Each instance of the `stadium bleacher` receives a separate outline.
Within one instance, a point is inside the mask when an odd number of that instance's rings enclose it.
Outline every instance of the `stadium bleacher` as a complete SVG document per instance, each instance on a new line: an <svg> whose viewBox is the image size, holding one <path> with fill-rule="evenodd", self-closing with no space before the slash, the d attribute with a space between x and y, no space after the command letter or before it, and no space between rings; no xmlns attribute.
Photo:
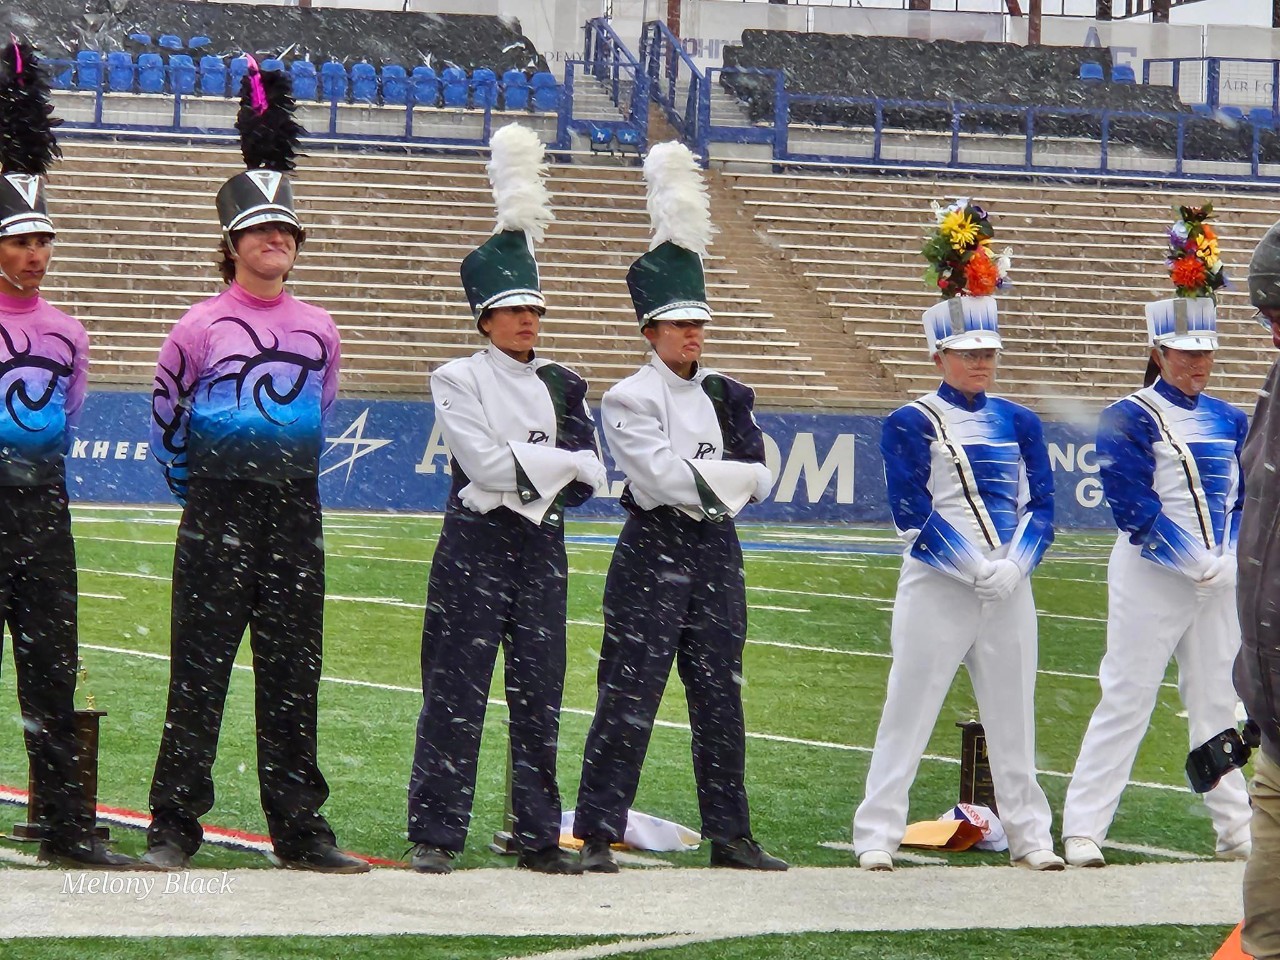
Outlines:
<svg viewBox="0 0 1280 960"><path fill-rule="evenodd" d="M988 104L1006 109L986 109L962 117L966 132L1012 133L1026 128L1025 107L1038 107L1036 129L1045 136L1101 138L1100 118L1068 112L1082 109L1129 111L1142 116L1116 117L1112 136L1116 141L1167 150L1176 133L1176 120L1145 115L1192 113L1171 88L1135 84L1131 67L1116 74L1107 49L1064 47L1029 48L1012 44L824 34L783 31L745 30L740 45L725 46L724 67L781 70L788 93L827 98L870 98L881 100L885 126L918 130L950 130L953 103ZM875 104L825 101L791 103L790 119L793 123L868 127L875 124ZM775 93L773 77L726 71L719 82L742 102L753 123L773 119ZM1189 120L1188 137L1211 155L1216 139ZM1109 71L1113 82L1102 80Z"/></svg>
<svg viewBox="0 0 1280 960"><path fill-rule="evenodd" d="M492 229L492 204L482 158L407 158L313 153L295 179L295 193L310 236L290 285L298 295L325 305L338 320L344 339L344 384L352 392L422 396L430 367L478 348L457 273L460 258ZM236 160L233 151L154 145L98 144L68 141L53 203L59 226L58 262L44 289L50 299L84 321L94 340L92 376L97 384L139 387L149 382L158 349L169 326L190 304L219 288L210 261L217 240L210 199ZM556 167L552 185L559 219L551 229L541 263L552 305L541 348L549 357L566 359L596 381L596 396L644 359L624 278L627 265L647 247L648 225L639 170ZM771 294L758 294L733 264L716 256L709 265L712 302L719 316L714 354L720 367L757 384L763 401L805 396L809 404L835 391L767 301L784 304Z"/></svg>

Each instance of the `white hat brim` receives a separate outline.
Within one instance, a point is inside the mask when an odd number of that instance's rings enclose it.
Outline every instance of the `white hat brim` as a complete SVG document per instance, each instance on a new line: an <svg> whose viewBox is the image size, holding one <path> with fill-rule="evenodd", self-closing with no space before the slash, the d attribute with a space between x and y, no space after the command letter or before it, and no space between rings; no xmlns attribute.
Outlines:
<svg viewBox="0 0 1280 960"><path fill-rule="evenodd" d="M935 344L934 353L944 350L1003 349L1003 343L998 333L986 330L975 330L953 335Z"/></svg>
<svg viewBox="0 0 1280 960"><path fill-rule="evenodd" d="M1157 346L1164 348L1186 351L1213 351L1218 349L1218 339L1216 335L1188 335L1184 336L1177 336L1161 339Z"/></svg>

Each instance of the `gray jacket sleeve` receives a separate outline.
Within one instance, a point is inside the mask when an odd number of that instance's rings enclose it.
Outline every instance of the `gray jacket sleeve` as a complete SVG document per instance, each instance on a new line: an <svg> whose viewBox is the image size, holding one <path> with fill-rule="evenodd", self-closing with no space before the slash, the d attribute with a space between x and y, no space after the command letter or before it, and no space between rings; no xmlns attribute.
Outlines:
<svg viewBox="0 0 1280 960"><path fill-rule="evenodd" d="M1245 499L1239 533L1237 602L1243 642L1234 667L1234 684L1250 716L1261 728L1263 751L1275 762L1280 763L1280 716L1277 712L1280 682L1280 409L1276 405L1280 379L1280 359L1272 367L1259 397L1242 454L1245 483Z"/></svg>

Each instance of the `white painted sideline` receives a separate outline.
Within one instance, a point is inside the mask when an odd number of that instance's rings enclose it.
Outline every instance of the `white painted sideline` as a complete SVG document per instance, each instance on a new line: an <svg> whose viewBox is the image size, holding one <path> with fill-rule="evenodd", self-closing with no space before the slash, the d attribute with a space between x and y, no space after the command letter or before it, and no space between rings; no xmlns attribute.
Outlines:
<svg viewBox="0 0 1280 960"><path fill-rule="evenodd" d="M702 869L626 870L616 876L546 877L512 869L474 869L435 878L387 868L361 876L324 876L260 869L159 874L7 870L4 877L6 909L0 915L0 938L64 936L181 936L440 934L445 935L688 935L703 939L814 931L1010 928L1166 924L1234 924L1240 919L1243 864L1213 862L1122 866L1041 875L1011 867L913 868L877 875L849 868L796 868L782 875ZM118 883L118 892L100 892L105 878L152 879L150 891Z"/></svg>

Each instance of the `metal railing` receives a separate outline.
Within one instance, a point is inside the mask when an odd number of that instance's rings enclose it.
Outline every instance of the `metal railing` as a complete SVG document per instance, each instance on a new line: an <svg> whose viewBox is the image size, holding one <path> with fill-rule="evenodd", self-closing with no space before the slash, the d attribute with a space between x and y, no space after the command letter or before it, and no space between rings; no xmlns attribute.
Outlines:
<svg viewBox="0 0 1280 960"><path fill-rule="evenodd" d="M1270 59L1210 57L1206 58L1150 58L1143 63L1142 83L1172 87L1184 102L1204 105L1211 111L1233 106L1245 110L1252 108L1267 108L1280 115L1280 61Z"/></svg>
<svg viewBox="0 0 1280 960"><path fill-rule="evenodd" d="M1280 183L1280 130L1260 125L1222 129L1239 129L1234 156L1226 139L1221 142L1223 156L1207 156L1188 150L1188 132L1194 123L1209 131L1212 120L1189 112L1167 113L1087 108L796 94L787 92L782 71L750 68L715 68L709 69L693 146L703 157L711 156L715 144L767 144L775 164L806 163L885 167L898 166L977 169L1074 175L1131 175ZM711 123L709 85L727 74L765 78L757 92L771 90L772 114L753 124ZM853 110L860 121L850 125L793 125L793 111L798 106ZM937 138L939 156L901 157L903 143L915 140L914 147L931 135ZM825 152L797 150L793 142L801 136L818 140L829 138ZM904 125L898 117L912 113L933 118L933 123ZM991 161L995 146L1006 160Z"/></svg>
<svg viewBox="0 0 1280 960"><path fill-rule="evenodd" d="M706 78L664 22L652 21L645 24L642 33L639 60L645 74L650 78L652 99L662 108L669 122L680 134L685 143L692 148L701 140L699 121L705 112L702 103L709 95Z"/></svg>

